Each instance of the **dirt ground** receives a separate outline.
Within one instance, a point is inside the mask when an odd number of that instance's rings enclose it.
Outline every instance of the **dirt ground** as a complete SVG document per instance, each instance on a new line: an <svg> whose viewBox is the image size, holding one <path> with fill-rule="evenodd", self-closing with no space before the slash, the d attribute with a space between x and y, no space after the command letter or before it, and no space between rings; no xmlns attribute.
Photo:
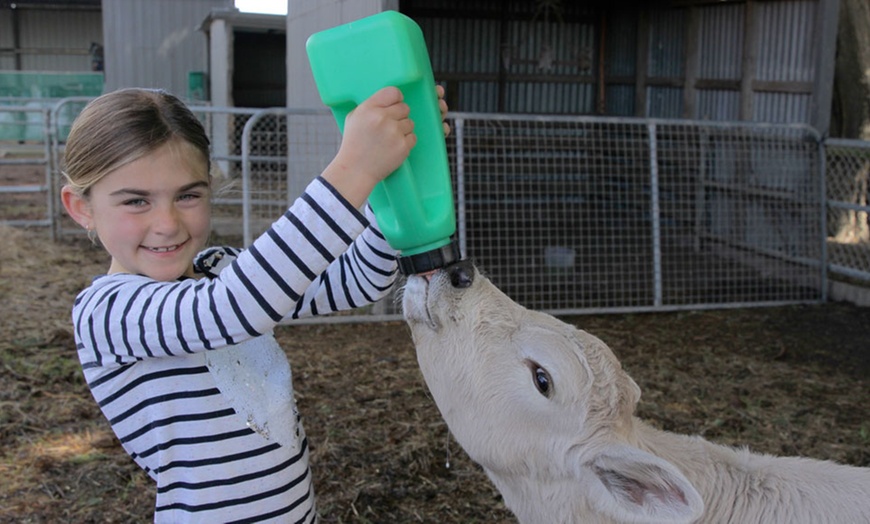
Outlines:
<svg viewBox="0 0 870 524"><path fill-rule="evenodd" d="M698 434L717 442L775 454L800 455L870 467L870 310L836 302L824 305L657 314L586 316L564 318L607 341L644 392L637 414L660 427L676 432ZM107 266L105 254L82 239L51 243L44 232L0 227L3 248L0 268L0 523L150 523L155 486L122 450L86 388L77 361L69 314L74 295ZM305 325L279 329L278 336L292 363L300 407L312 445L312 462L323 523L501 523L514 522L486 478L450 437L423 383L405 324L387 323Z"/></svg>

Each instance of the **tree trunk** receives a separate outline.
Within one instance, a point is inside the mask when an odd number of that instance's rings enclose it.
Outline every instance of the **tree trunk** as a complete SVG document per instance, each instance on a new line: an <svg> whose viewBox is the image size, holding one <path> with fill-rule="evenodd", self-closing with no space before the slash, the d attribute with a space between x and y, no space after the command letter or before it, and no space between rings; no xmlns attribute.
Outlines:
<svg viewBox="0 0 870 524"><path fill-rule="evenodd" d="M835 72L831 135L836 137L870 139L870 3L866 0L841 0Z"/></svg>
<svg viewBox="0 0 870 524"><path fill-rule="evenodd" d="M831 127L831 137L870 140L870 2L866 0L840 0L840 8ZM870 159L857 164L851 180L829 180L829 198L861 205L867 205L868 191L868 179L870 175ZM829 232L841 242L870 242L870 226L866 212L848 211L838 213L829 220Z"/></svg>

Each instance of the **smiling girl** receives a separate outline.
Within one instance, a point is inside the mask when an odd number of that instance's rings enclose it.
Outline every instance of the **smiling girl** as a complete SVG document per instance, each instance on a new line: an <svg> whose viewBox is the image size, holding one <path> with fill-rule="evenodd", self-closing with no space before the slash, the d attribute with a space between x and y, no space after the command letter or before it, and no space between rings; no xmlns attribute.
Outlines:
<svg viewBox="0 0 870 524"><path fill-rule="evenodd" d="M93 100L74 122L66 147L62 201L71 218L98 238L111 257L110 269L77 296L72 313L78 352L87 384L125 450L158 483L154 522L313 522L317 519L308 455L308 443L294 403L290 365L271 333L276 324L372 303L388 294L396 278L396 253L385 241L368 206L360 213L372 188L402 163L417 140L400 90L385 87L350 113L336 157L270 229L244 250L225 247L205 249L210 230L209 141L200 122L179 99L163 91L125 88Z"/></svg>

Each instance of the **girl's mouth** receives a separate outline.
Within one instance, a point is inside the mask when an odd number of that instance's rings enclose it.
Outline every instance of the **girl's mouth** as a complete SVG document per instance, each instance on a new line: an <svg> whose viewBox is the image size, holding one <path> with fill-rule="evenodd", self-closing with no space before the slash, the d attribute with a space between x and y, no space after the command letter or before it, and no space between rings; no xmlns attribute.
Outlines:
<svg viewBox="0 0 870 524"><path fill-rule="evenodd" d="M146 247L146 249L154 253L166 253L175 251L179 249L183 246L183 242L182 244L178 244L170 246L158 247Z"/></svg>

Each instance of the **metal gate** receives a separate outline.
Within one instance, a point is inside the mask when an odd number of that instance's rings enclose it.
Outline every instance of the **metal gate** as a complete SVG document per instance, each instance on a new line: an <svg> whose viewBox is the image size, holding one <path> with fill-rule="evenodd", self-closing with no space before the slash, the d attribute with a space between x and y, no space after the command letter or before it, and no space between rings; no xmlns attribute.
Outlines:
<svg viewBox="0 0 870 524"><path fill-rule="evenodd" d="M867 236L867 182L870 148L867 142L825 140L807 126L642 119L451 113L448 146L458 219L458 236L464 251L504 291L525 306L557 314L672 310L773 305L825 301L828 273L870 283L870 251ZM219 191L214 200L215 241L245 245L267 228L327 165L339 148L340 136L330 111L195 107L213 142L213 171ZM3 223L50 227L56 236L81 234L56 205L64 143L71 117L88 99L63 99L49 110L0 104L1 123L11 120L41 126L42 142L11 142L10 149L28 149L30 157L0 156L0 173L29 161L36 178L23 185L0 184ZM318 322L398 319L399 306L394 295L374 307ZM41 215L16 223L14 203L22 194L41 203Z"/></svg>

